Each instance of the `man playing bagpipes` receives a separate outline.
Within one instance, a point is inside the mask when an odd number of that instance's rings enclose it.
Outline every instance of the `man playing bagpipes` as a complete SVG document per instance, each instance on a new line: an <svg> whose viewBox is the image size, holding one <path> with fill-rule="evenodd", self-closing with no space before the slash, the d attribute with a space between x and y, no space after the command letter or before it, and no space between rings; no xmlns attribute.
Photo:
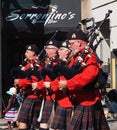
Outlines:
<svg viewBox="0 0 117 130"><path fill-rule="evenodd" d="M52 93L55 93L53 94L51 94L51 98L52 100L49 99L50 95L47 95L46 98L46 99L43 112L40 126L40 130L44 130L49 129L49 127L46 122L48 122L48 120L50 116L52 108L52 106L53 105L49 105L53 103L53 101L57 103L55 112L54 117L52 124L51 129L67 129L70 120L69 119L71 116L73 106L66 92L65 92L58 90L58 87L56 87L57 82L58 84L59 79L65 79L63 75L62 77L57 70L56 72L56 69L57 65L61 64L62 65L66 64L67 61L69 65L69 60L68 62L69 57L72 57L72 52L69 48L68 46L69 46L67 41L63 41L59 46L58 53L58 61L56 65L53 61L54 64L51 69L50 71L48 67L48 71L46 68L46 75L48 75L50 77L54 76L53 77L52 79L51 77L51 81L46 79L41 82L40 81L37 83L32 83L32 87L35 88L41 89L41 86L48 90ZM45 50L47 51L45 52L49 54L48 56L50 57L50 56L49 51L51 51L52 54L53 52L51 50ZM50 83L53 83L53 85L51 84L53 87L54 88L50 88ZM49 47L47 44L47 48L49 49L50 48L50 44ZM47 73L51 72L50 73L50 74ZM53 96L54 95L54 99ZM51 110L50 107L51 106ZM44 122L45 120L45 124ZM42 70L43 72L43 69Z"/></svg>
<svg viewBox="0 0 117 130"><path fill-rule="evenodd" d="M65 80L66 78L62 75L59 72L57 68L59 65L63 66L65 65L70 67L72 65L70 64L69 64L72 57L72 51L69 47L69 45L68 41L63 41L60 45L58 52L59 59L59 63L53 67L53 73L57 74L57 75L56 79L49 83L50 82L45 82L44 84L46 88L48 88L55 93L55 99L58 105L57 105L56 109L52 123L51 128L51 130L56 130L54 129L61 130L67 130L70 122L71 114L72 116L73 105L69 97L68 92L63 90L59 90L58 84L59 80Z"/></svg>
<svg viewBox="0 0 117 130"><path fill-rule="evenodd" d="M49 128L49 124L48 122L52 112L53 105L55 105L55 94L48 89L45 88L44 83L45 81L50 82L54 79L55 79L56 76L52 74L53 66L56 66L54 65L58 64L58 51L60 42L56 40L52 39L52 40L47 41L46 45L44 49L45 53L45 57L43 61L43 69L41 70L41 74L43 78L43 79L38 82L32 83L32 87L34 91L35 90L38 89L39 91L43 89L45 89L46 93L47 94L43 95L45 98L44 107L42 113L42 117L40 121L40 128L38 129L43 130L48 130Z"/></svg>
<svg viewBox="0 0 117 130"><path fill-rule="evenodd" d="M99 91L99 89L95 88L96 80L97 77L100 69L99 66L99 64L97 60L97 56L89 47L88 52L84 50L86 49L88 43L86 35L80 30L75 30L75 31L68 33L67 38L70 44L70 48L73 50L74 56L73 61L74 59L74 64L73 66L80 70L79 71L79 72L72 77L72 78L64 80L60 80L59 83L59 90L68 89L69 93L69 95L74 102L74 108L75 108L73 116L70 124L68 130L81 130L81 129L85 130L89 129L100 130L109 130L109 128L104 115L103 108L101 102L101 95ZM90 57L89 55L90 53ZM79 60L79 64L78 62Z"/></svg>
<svg viewBox="0 0 117 130"><path fill-rule="evenodd" d="M84 33L80 30L78 30L68 33L67 37L68 41L70 44L70 48L73 52L74 56L72 57L70 63L68 64L72 64L68 67L62 64L57 65L52 69L55 71L61 74L60 75L59 80L58 77L53 81L51 83L45 82L45 87L49 88L54 91L61 90L65 91L66 89L66 94L68 94L69 98L73 104L75 109L74 113L72 117L71 123L68 124L69 128L62 128L63 129L73 130L84 129L84 130L88 129L92 129L99 130L99 129L104 130L109 130L109 128L105 118L101 102L101 95L98 88L95 87L97 83L97 79L100 69L99 64L97 60L97 56L95 52L93 52L91 48L87 47L88 43L86 34ZM59 112L58 116L56 112L55 117L52 126L53 129L61 129L62 123L60 112ZM66 104L63 100L58 100L58 106L64 105L64 107L67 106L67 102ZM64 76L64 79L61 79L62 76ZM61 97L61 99L65 99L62 96ZM72 73L70 75L69 71L70 72ZM71 118L70 116L69 121ZM61 109L57 110L60 111L60 110ZM56 120L59 119L61 120ZM55 125L57 124L58 126Z"/></svg>
<svg viewBox="0 0 117 130"><path fill-rule="evenodd" d="M26 47L26 53L25 51L26 62L25 66L23 66L20 68L21 70L18 69L18 72L22 73L26 76L22 77L19 77L15 79L14 80L14 84L17 88L18 89L22 89L25 94L25 97L20 110L19 112L18 119L17 119L19 122L19 130L29 130L32 126L33 128L31 129L33 129L38 125L37 118L38 118L41 106L42 98L42 94L43 93L39 92L40 93L32 91L32 87L31 84L32 82L36 82L40 80L41 79L41 75L40 77L39 72L37 75L39 76L35 76L35 74L36 70L40 70L42 69L41 65L38 61L38 57L37 56L39 52L39 48L34 45L29 45L27 46Z"/></svg>

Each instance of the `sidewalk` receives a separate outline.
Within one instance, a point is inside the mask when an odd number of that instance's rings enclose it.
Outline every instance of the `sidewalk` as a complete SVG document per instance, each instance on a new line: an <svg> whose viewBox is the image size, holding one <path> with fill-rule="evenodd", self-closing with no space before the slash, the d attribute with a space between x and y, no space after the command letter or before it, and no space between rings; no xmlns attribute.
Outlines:
<svg viewBox="0 0 117 130"><path fill-rule="evenodd" d="M107 121L110 128L110 130L117 130L117 119L109 118L108 117ZM8 130L7 125L7 124L4 119L0 119L0 130Z"/></svg>
<svg viewBox="0 0 117 130"><path fill-rule="evenodd" d="M111 119L106 120L108 121L108 124L110 128L110 130L117 130L117 120ZM7 123L3 120L5 119L0 119L0 130L8 130L7 125Z"/></svg>
<svg viewBox="0 0 117 130"><path fill-rule="evenodd" d="M117 113L113 114L111 112L107 118L107 121L110 128L110 130L117 130ZM102 99L102 103L104 111L108 111L110 109L108 109L106 105L105 107L105 103ZM115 116L116 116L116 117L115 118Z"/></svg>
<svg viewBox="0 0 117 130"><path fill-rule="evenodd" d="M107 119L109 127L110 127L110 130L117 130L117 119L113 119L109 118L111 119Z"/></svg>
<svg viewBox="0 0 117 130"><path fill-rule="evenodd" d="M5 119L0 119L0 130L8 130L7 125L7 123L3 120Z"/></svg>

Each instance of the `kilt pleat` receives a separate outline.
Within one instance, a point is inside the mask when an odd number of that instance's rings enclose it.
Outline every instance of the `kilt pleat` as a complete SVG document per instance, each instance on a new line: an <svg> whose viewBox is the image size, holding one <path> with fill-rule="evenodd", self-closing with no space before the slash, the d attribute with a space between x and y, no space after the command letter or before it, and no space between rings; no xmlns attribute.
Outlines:
<svg viewBox="0 0 117 130"><path fill-rule="evenodd" d="M42 100L40 99L35 99L25 98L25 99L22 105L19 113L17 121L18 120L20 122L25 122L23 123L29 124L33 123L35 126L37 123L37 121L39 114L41 106L41 104Z"/></svg>
<svg viewBox="0 0 117 130"><path fill-rule="evenodd" d="M37 99L33 99L35 100L33 101L29 112L29 120L31 125L32 121L34 126L38 125L38 121L37 120L40 112L41 106L41 100ZM33 118L32 119L32 117L33 117Z"/></svg>
<svg viewBox="0 0 117 130"><path fill-rule="evenodd" d="M55 115L52 123L51 128L54 129L67 130L68 129L68 125L69 125L71 120L72 108L63 108L58 105L56 109Z"/></svg>
<svg viewBox="0 0 117 130"><path fill-rule="evenodd" d="M101 103L102 102L98 102L94 105L90 106L85 106L77 105L74 112L74 115L73 115L71 123L68 129L69 130L108 130L110 129L107 123L106 119L104 115L103 109Z"/></svg>
<svg viewBox="0 0 117 130"><path fill-rule="evenodd" d="M52 112L52 108L54 104L54 101L50 100L46 100L44 104L44 107L42 113L42 117L40 122L43 123L48 123L49 120Z"/></svg>

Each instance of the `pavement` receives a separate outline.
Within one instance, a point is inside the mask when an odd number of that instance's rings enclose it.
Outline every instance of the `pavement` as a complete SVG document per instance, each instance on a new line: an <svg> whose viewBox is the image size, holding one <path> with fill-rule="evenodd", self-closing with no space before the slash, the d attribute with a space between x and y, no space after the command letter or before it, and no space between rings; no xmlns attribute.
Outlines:
<svg viewBox="0 0 117 130"><path fill-rule="evenodd" d="M110 114L110 115L107 119L108 124L110 128L110 130L117 130L117 115L115 114Z"/></svg>
<svg viewBox="0 0 117 130"><path fill-rule="evenodd" d="M107 121L110 128L110 130L117 130L117 118L115 119L112 117L108 118L107 117ZM0 119L0 130L8 130L7 124L4 119Z"/></svg>
<svg viewBox="0 0 117 130"><path fill-rule="evenodd" d="M113 114L112 113L108 113L108 117L106 118L109 126L110 128L110 130L117 130L117 113ZM1 119L0 120L0 130L8 130L7 124L3 118ZM104 107L104 112L108 112L108 108L106 107L104 102L102 100L102 105L104 106L103 109Z"/></svg>
<svg viewBox="0 0 117 130"><path fill-rule="evenodd" d="M108 122L110 129L111 130L117 130L117 119L115 120L109 120Z"/></svg>
<svg viewBox="0 0 117 130"><path fill-rule="evenodd" d="M0 119L0 130L8 130L7 124L4 119Z"/></svg>

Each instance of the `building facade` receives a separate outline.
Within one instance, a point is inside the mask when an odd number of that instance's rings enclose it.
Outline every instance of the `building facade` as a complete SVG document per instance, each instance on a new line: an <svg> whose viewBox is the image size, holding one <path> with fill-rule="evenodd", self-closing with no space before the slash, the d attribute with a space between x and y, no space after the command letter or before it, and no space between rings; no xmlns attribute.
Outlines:
<svg viewBox="0 0 117 130"><path fill-rule="evenodd" d="M47 0L45 4L44 1L39 1L38 5L44 6L45 7L49 7L49 10L44 10L44 14L42 15L43 10L37 17L37 13L35 13L38 8L40 8L40 6L34 5L33 1L32 0L28 1L18 0L19 2L15 1L11 1L3 0L5 1L0 1L0 5L2 5L0 11L0 49L2 49L0 55L0 68L2 73L0 73L0 112L2 108L2 89L7 90L9 86L8 85L7 81L9 70L10 67L15 64L15 65L19 64L20 61L16 60L23 58L22 54L23 50L22 48L24 48L26 44L35 43L37 43L41 50L41 48L45 45L41 43L45 43L44 39L48 40L50 37L50 35L43 36L39 37L39 31L42 35L43 34L40 30L44 31L45 32L52 30L52 31L57 29L56 28L60 29L60 31L65 31L72 27L72 28L76 27L80 19L85 26L84 20L85 21L89 18L93 17L94 18L94 22L99 25L104 18L109 9L113 11L110 15L110 16L103 26L100 30L101 34L104 39L100 44L100 45L97 49L98 56L104 61L105 69L110 75L111 82L111 86L109 87L116 88L117 86L117 47L116 43L117 41L116 37L117 31L117 24L116 20L117 16L117 9L116 11L117 4L117 0L83 0L77 1L77 0L66 2L62 0L60 2L57 0L51 0L50 4L50 0ZM48 21L44 21L49 19L45 19L40 21L40 14L45 18L44 16L50 16L51 19ZM41 23L42 25L42 21L44 25L44 26L42 26L38 29L36 25ZM14 15L18 17L13 18L12 14L16 14ZM19 16L18 12L22 13L24 14L20 15ZM53 25L50 30L50 24L51 26L53 22ZM66 4L67 8L63 8ZM54 23L58 23L55 27ZM36 16L37 19L32 19ZM64 35L62 34L61 34L59 38ZM1 65L4 64L4 67ZM52 12L53 10L54 8L54 12ZM4 22L5 26L3 24ZM15 53L16 51L17 55ZM13 19L8 19L11 18ZM72 20L72 25L71 23ZM8 30L11 29L10 31Z"/></svg>
<svg viewBox="0 0 117 130"><path fill-rule="evenodd" d="M7 98L6 93L6 92L9 88L13 86L13 79L10 74L11 67L15 67L19 65L19 64L23 64L25 58L24 54L26 45L30 44L34 44L38 46L40 50L41 51L46 44L46 42L50 39L54 37L52 37L55 33L54 39L62 41L66 39L66 34L69 30L74 29L78 26L78 23L81 19L81 1L75 0L71 1L65 0L37 0L39 1L27 0L28 1L22 0L11 1L5 0L1 0L0 3L0 50L1 48L0 55L0 87L0 116L2 111L2 106L5 107Z"/></svg>
<svg viewBox="0 0 117 130"><path fill-rule="evenodd" d="M93 0L91 1L92 5L91 7L92 11L92 17L94 17L96 23L97 23L103 20L107 12L111 10L113 12L110 15L110 16L107 21L103 26L101 32L104 37L104 39L99 48L98 49L98 53L100 58L104 61L104 65L107 66L106 70L110 73L111 85L110 87L113 88L117 88L117 37L117 20L116 22L117 15L117 11L116 6L117 8L117 0L103 0L96 1L98 0Z"/></svg>

